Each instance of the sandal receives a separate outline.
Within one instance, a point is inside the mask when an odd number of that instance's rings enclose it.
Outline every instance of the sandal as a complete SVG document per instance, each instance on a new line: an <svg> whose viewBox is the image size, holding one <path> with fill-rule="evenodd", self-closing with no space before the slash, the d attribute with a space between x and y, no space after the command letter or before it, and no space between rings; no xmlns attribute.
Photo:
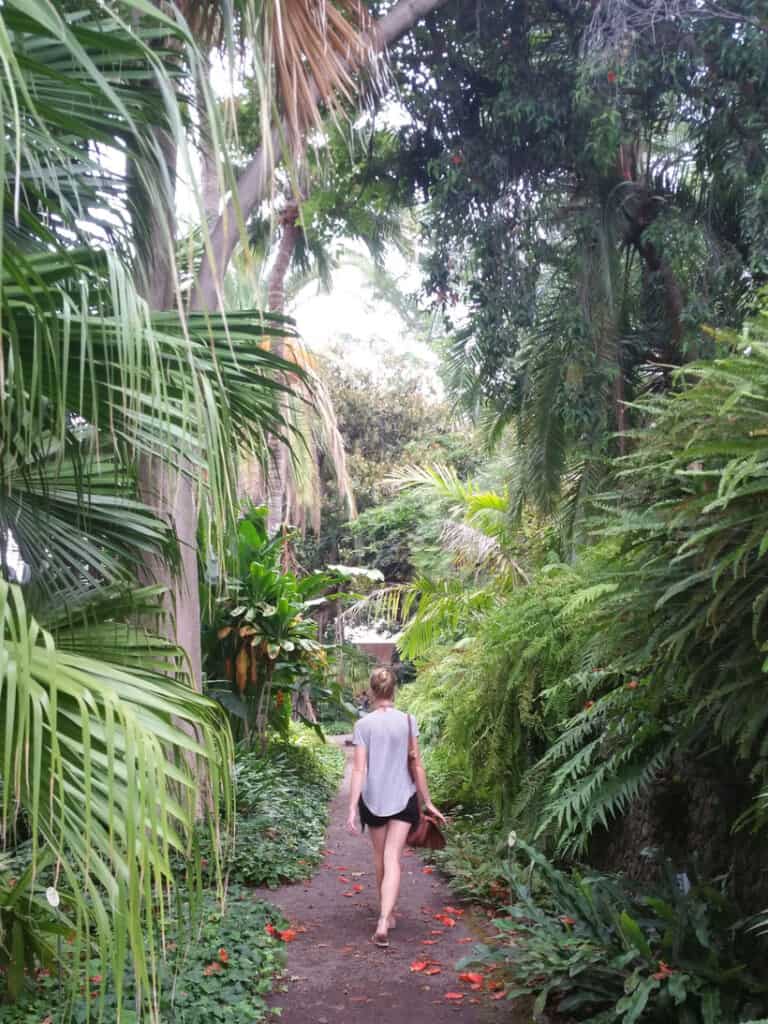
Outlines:
<svg viewBox="0 0 768 1024"><path fill-rule="evenodd" d="M389 946L389 942L386 934L382 934L376 931L370 940L378 947L385 948Z"/></svg>

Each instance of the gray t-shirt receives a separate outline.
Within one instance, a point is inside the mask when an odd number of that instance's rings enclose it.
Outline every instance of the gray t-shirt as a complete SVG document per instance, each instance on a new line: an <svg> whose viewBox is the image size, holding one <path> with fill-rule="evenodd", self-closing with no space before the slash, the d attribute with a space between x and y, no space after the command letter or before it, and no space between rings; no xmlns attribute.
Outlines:
<svg viewBox="0 0 768 1024"><path fill-rule="evenodd" d="M394 708L383 708L371 712L356 723L353 733L354 746L363 746L367 752L367 772L362 792L363 800L372 813L382 817L398 813L404 809L416 789L408 769L408 750L409 740L408 715ZM411 734L418 736L418 725L411 715Z"/></svg>

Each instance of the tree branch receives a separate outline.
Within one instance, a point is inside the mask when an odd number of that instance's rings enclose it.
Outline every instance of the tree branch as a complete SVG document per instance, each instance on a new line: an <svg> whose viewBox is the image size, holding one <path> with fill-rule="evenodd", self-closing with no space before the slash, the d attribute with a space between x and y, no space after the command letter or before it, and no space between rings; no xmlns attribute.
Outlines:
<svg viewBox="0 0 768 1024"><path fill-rule="evenodd" d="M192 295L190 309L197 311L212 311L223 307L223 279L226 268L241 235L241 229L257 205L267 196L273 172L282 155L287 126L282 122L273 127L269 144L260 146L237 183L237 195L230 198L212 230L209 242ZM398 41L421 19L444 5L448 0L397 0L393 7L374 24L370 32L370 60ZM312 90L319 103L319 92L316 88Z"/></svg>

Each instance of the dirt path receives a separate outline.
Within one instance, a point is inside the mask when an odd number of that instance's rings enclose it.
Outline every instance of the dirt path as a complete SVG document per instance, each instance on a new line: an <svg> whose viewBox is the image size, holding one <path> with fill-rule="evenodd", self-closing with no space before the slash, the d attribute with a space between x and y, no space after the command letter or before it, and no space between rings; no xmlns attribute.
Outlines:
<svg viewBox="0 0 768 1024"><path fill-rule="evenodd" d="M363 1019L368 1024L435 1024L448 1021L476 1024L510 1021L510 1004L490 999L490 993L475 991L459 979L455 964L479 938L464 915L454 915L455 927L448 927L433 918L453 902L449 888L412 852L405 855L399 919L388 949L375 948L370 941L376 917L375 879L368 839L350 835L344 830L350 769L349 756L344 781L332 804L325 859L310 882L285 887L263 894L281 909L294 926L306 928L288 948L286 991L274 995L272 1004L281 1007L284 1024L351 1024ZM430 975L410 970L413 961L435 960L441 972ZM446 1000L446 993L463 993L461 1001Z"/></svg>

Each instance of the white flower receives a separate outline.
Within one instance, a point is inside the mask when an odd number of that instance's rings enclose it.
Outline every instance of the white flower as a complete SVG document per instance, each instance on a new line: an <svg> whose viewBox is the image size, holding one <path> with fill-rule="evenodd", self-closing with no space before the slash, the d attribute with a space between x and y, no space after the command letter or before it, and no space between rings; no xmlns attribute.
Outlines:
<svg viewBox="0 0 768 1024"><path fill-rule="evenodd" d="M508 848L511 849L516 845L517 839L517 833L513 830L508 833L507 844Z"/></svg>
<svg viewBox="0 0 768 1024"><path fill-rule="evenodd" d="M51 886L46 889L46 898L50 906L54 908L58 908L60 901L60 897L56 887Z"/></svg>

